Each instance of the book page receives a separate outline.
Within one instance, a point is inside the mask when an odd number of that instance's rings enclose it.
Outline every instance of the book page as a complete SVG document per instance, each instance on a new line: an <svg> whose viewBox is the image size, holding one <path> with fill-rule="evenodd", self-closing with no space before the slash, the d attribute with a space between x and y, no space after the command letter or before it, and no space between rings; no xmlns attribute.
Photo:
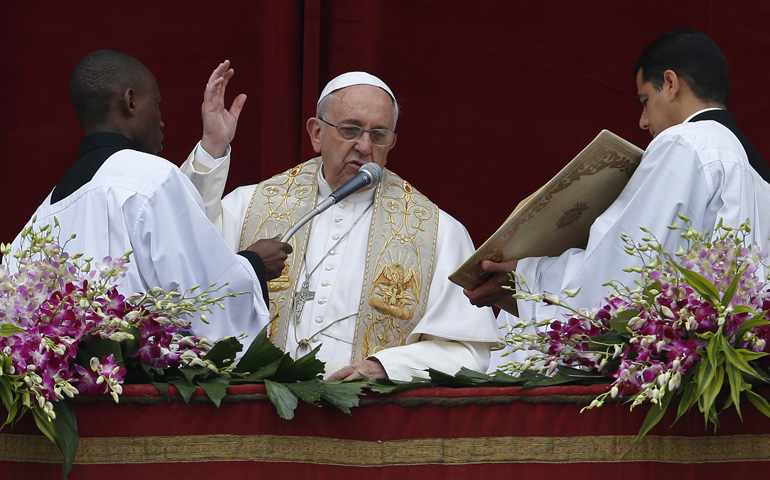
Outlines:
<svg viewBox="0 0 770 480"><path fill-rule="evenodd" d="M498 230L448 278L455 283L472 291L492 275L481 270L480 264L484 259L498 262L514 259L544 256L557 256L570 248L585 248L590 228L596 218L604 212L618 196L639 164L644 151L609 131L604 130L591 142L553 178L537 191L521 202ZM513 314L517 314L516 300L509 295L495 305Z"/></svg>

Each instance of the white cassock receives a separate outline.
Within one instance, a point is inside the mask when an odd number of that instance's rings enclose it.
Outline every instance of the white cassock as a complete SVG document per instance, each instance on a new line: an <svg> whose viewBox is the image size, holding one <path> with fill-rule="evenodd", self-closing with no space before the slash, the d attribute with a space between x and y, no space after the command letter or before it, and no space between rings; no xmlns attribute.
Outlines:
<svg viewBox="0 0 770 480"><path fill-rule="evenodd" d="M644 154L640 165L619 197L592 225L586 249L571 249L556 257L537 257L521 259L516 269L526 280L533 292L561 293L566 289L581 287L579 295L568 302L573 308L589 308L604 300L612 289L601 284L610 280L617 280L632 288L639 275L622 271L626 268L640 265L640 260L625 253L621 234L629 235L638 244L646 234L639 227L647 227L667 252L673 255L685 242L678 231L668 230L667 225L683 224L676 214L681 213L691 220L693 230L713 232L720 218L727 225L737 227L749 218L752 230L747 242L756 242L768 252L770 231L770 187L749 164L744 148L732 132L716 121L706 120L679 124L664 130L652 140ZM519 300L518 305L521 318L552 318L564 313L551 306ZM498 320L501 324L518 322L517 318L503 311ZM518 351L515 359L523 359L527 354Z"/></svg>
<svg viewBox="0 0 770 480"><path fill-rule="evenodd" d="M363 284L366 253L373 210L374 189L352 195L314 218L309 239L302 281L310 268L310 291L316 292L314 299L304 305L300 321L289 334L286 349L294 358L303 355L321 343L318 359L325 360L327 375L349 364L353 349L352 345ZM374 355L382 364L391 379L409 380L413 376L425 376L424 369L433 368L452 374L464 367L483 372L488 368L490 347L496 344L499 334L491 308L479 309L471 305L458 286L450 282L446 277L473 253L474 247L465 227L445 212L441 211L434 260L435 269L423 318L407 340L406 345L383 350ZM220 201L229 166L229 157L218 163L197 146L195 163L190 157L182 167L202 193L209 217L222 231L226 242L233 251L239 248L243 223L255 186L239 187ZM319 203L333 191L319 172ZM298 344L301 339L310 339L310 348L301 348Z"/></svg>
<svg viewBox="0 0 770 480"><path fill-rule="evenodd" d="M180 292L196 285L207 286L214 283L222 287L221 293L249 292L224 300L225 310L213 307L209 325L196 318L192 321L195 335L213 340L245 333L249 336L246 344L257 335L268 322L269 315L258 277L247 260L229 249L218 232L206 217L201 197L189 180L176 166L162 158L126 148L112 155L102 165L92 179L63 199L51 205L51 194L36 211L37 225L53 224L56 216L61 226L60 240L65 241L73 233L78 235L66 245L70 254L82 253L98 262L107 256L117 258L132 250L127 276L121 280L119 291L125 295L146 291L157 286L169 291L178 284ZM20 240L17 236L12 248L16 251Z"/></svg>

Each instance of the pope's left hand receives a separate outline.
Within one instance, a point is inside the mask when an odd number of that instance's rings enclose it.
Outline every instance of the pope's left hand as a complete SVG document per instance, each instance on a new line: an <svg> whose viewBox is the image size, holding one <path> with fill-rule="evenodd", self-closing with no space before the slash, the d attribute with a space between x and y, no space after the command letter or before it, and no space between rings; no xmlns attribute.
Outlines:
<svg viewBox="0 0 770 480"><path fill-rule="evenodd" d="M327 380L352 380L364 377L369 378L388 378L387 374L381 363L375 358L366 359L344 367L330 376Z"/></svg>
<svg viewBox="0 0 770 480"><path fill-rule="evenodd" d="M234 74L234 70L230 66L230 60L225 60L212 72L204 92L204 99L201 109L203 125L203 133L201 145L214 159L222 157L235 135L239 116L247 98L245 94L238 95L234 100L229 110L225 108L224 96L227 84Z"/></svg>

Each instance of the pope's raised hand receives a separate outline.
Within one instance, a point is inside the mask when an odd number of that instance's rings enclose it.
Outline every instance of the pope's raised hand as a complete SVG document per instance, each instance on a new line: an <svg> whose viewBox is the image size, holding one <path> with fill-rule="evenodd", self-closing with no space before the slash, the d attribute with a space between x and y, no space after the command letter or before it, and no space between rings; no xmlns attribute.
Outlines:
<svg viewBox="0 0 770 480"><path fill-rule="evenodd" d="M238 119L247 97L243 94L238 95L233 101L229 111L225 106L225 93L228 82L234 76L234 71L230 66L230 61L225 59L212 73L205 88L203 103L201 109L203 125L203 133L201 145L213 158L222 157L235 135Z"/></svg>

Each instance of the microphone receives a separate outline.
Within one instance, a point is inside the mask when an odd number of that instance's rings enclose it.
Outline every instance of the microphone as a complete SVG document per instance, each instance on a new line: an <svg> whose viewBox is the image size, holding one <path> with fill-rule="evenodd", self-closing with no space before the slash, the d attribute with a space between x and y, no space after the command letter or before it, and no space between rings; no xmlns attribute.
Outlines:
<svg viewBox="0 0 770 480"><path fill-rule="evenodd" d="M359 171L355 176L334 192L326 199L309 212L293 225L281 238L281 242L286 242L303 226L313 218L333 205L346 198L352 194L364 188L377 185L380 181L382 177L382 170L380 166L373 162L369 162L360 167Z"/></svg>

